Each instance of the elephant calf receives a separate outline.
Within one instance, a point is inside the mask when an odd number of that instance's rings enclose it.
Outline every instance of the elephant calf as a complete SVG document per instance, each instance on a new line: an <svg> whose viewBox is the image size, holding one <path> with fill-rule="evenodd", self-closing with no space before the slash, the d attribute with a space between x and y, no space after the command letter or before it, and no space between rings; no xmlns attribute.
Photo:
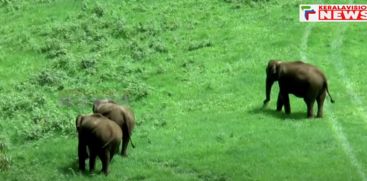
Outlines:
<svg viewBox="0 0 367 181"><path fill-rule="evenodd" d="M112 121L100 114L92 114L90 115L82 116L78 116L76 120L76 126L78 134L78 148L79 166L80 170L85 171L85 161L89 156L89 164L90 172L93 173L95 166L95 162L97 155L102 162L102 170L106 176L108 173L108 166L114 155L118 150L122 137L122 132L120 128L116 123ZM87 154L89 149L89 155Z"/></svg>
<svg viewBox="0 0 367 181"><path fill-rule="evenodd" d="M127 149L129 141L131 141L131 137L135 124L135 117L133 112L129 109L127 107L121 106L117 104L113 101L106 99L101 99L103 100L98 100L94 102L93 107L93 112L95 113L99 113L113 121L119 125L123 133L122 147L121 151L121 155L127 156ZM131 142L132 148L135 145Z"/></svg>
<svg viewBox="0 0 367 181"><path fill-rule="evenodd" d="M267 77L266 78L266 98L264 101L264 105L265 107L270 100L270 96L271 88L274 82L278 80L279 87L279 91L277 103L277 111L281 111L284 104L286 114L290 114L291 111L289 99L289 94L294 94L295 96L303 98L307 106L307 117L309 118L313 117L313 106L315 101L317 101L318 107L317 117L323 117L323 105L327 92L333 104L334 102L329 92L327 81L325 76L319 69L314 66L310 64L304 63L302 61L286 62L271 60L268 63L266 70Z"/></svg>

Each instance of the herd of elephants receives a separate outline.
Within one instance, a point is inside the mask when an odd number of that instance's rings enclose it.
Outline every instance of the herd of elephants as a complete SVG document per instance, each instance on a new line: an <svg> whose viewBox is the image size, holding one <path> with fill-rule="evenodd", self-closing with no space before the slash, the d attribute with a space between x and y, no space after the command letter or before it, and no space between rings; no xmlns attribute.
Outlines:
<svg viewBox="0 0 367 181"><path fill-rule="evenodd" d="M127 156L127 150L128 144L131 139L131 134L135 124L135 117L133 112L129 108L122 106L111 100L105 99L95 101L93 105L93 113L88 115L79 115L76 119L76 127L78 134L78 151L79 167L83 172L85 169L85 160L89 158L89 169L92 174L94 170L96 157L98 156L102 162L102 171L106 176L108 173L108 166L115 153L118 152L121 141L122 143L121 155ZM133 143L131 142L132 146L134 147Z"/></svg>
<svg viewBox="0 0 367 181"><path fill-rule="evenodd" d="M114 155L118 150L122 141L121 155L127 156L127 148L130 141L133 148L134 146L131 140L131 136L135 125L135 117L132 110L125 106L119 105L112 100L106 99L96 100L93 105L93 113L88 115L79 115L76 120L76 126L78 134L78 149L79 167L81 171L85 171L85 162L89 157L89 169L92 174L94 170L96 157L98 156L102 162L102 171L106 176L108 173L108 166ZM285 62L274 60L270 60L266 68L266 98L263 103L264 108L270 100L271 89L274 82L278 80L279 88L276 111L281 111L284 105L286 115L291 113L289 98L289 93L304 99L307 106L307 118L313 118L313 106L316 100L318 106L317 117L323 117L323 104L327 93L332 103L335 103L329 92L326 78L322 71L313 65L301 61Z"/></svg>

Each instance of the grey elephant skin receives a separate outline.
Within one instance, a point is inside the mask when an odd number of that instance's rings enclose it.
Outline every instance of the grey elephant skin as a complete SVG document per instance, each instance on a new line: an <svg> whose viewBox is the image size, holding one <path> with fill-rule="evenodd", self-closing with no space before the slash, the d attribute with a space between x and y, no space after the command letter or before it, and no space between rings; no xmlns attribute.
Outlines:
<svg viewBox="0 0 367 181"><path fill-rule="evenodd" d="M270 60L266 68L266 98L263 103L264 103L264 108L270 100L270 95L272 86L275 81L278 81L279 87L279 91L277 103L277 111L281 111L283 106L284 106L286 114L290 114L291 110L289 98L289 94L292 94L298 97L303 98L307 106L307 117L312 119L313 115L313 106L316 100L318 106L317 117L323 117L323 106L325 98L327 93L330 97L331 102L334 103L334 101L331 96L329 92L328 87L326 76L316 67L310 64L301 61L285 62L274 60Z"/></svg>
<svg viewBox="0 0 367 181"><path fill-rule="evenodd" d="M132 132L135 126L135 117L133 111L127 107L119 105L115 102L111 100L105 99L101 99L103 100L96 100L93 105L93 112L95 113L99 113L113 121L117 123L120 127L123 133L122 147L121 151L121 155L126 156L127 156L127 148L130 141L133 148L134 148L134 145L131 140Z"/></svg>
<svg viewBox="0 0 367 181"><path fill-rule="evenodd" d="M100 114L92 114L83 116L81 115L76 118L76 127L78 134L78 147L79 167L81 171L85 171L85 162L89 157L89 167L91 175L94 171L96 157L98 156L102 162L102 171L106 176L108 173L108 168L109 164L113 157L116 152L117 154L120 145L123 134L120 128L116 123L112 121Z"/></svg>

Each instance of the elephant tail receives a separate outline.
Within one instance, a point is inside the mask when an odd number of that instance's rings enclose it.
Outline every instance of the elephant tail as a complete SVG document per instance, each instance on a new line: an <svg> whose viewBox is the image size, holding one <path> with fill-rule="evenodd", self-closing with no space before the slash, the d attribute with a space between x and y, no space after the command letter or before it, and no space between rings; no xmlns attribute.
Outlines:
<svg viewBox="0 0 367 181"><path fill-rule="evenodd" d="M135 143L134 145L130 136L130 139L129 137L132 148L135 148Z"/></svg>
<svg viewBox="0 0 367 181"><path fill-rule="evenodd" d="M335 102L331 96L329 92L327 82L325 82L325 88L330 98L331 103L335 103Z"/></svg>
<svg viewBox="0 0 367 181"><path fill-rule="evenodd" d="M123 131L125 131L130 141L132 148L135 148L135 144L133 144L131 137L130 129L132 129L127 122L127 118L128 119L126 115L124 114L126 113L122 113L122 116L124 120Z"/></svg>
<svg viewBox="0 0 367 181"><path fill-rule="evenodd" d="M125 130L128 138L129 138L132 148L135 148L135 145L132 141L131 137L131 133L130 133L128 128L128 124L125 123L125 127L126 126L124 130L124 132Z"/></svg>
<svg viewBox="0 0 367 181"><path fill-rule="evenodd" d="M125 123L123 127L123 131L127 134L126 135L129 139L132 147L135 148L135 144L134 144L132 139L131 138L131 134L129 130L129 127L127 123Z"/></svg>

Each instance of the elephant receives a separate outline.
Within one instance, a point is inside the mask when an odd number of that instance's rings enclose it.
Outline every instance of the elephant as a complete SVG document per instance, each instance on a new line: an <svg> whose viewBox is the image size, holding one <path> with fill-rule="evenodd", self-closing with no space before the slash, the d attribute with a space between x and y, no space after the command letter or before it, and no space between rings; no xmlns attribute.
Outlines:
<svg viewBox="0 0 367 181"><path fill-rule="evenodd" d="M289 94L293 94L297 97L303 98L307 106L307 117L312 119L313 115L313 106L315 101L317 101L318 109L317 113L317 117L320 118L323 116L323 104L327 93L329 95L331 103L335 102L332 98L329 92L326 78L322 71L313 65L299 61L288 62L284 62L276 60L269 60L266 70L267 77L266 78L266 98L263 102L264 108L270 100L270 95L272 86L275 81L278 81L279 89L277 104L277 111L281 111L284 104L286 115L291 113L289 98Z"/></svg>
<svg viewBox="0 0 367 181"><path fill-rule="evenodd" d="M95 161L97 156L99 157L102 163L102 172L106 175L108 175L108 168L109 164L113 157L116 152L117 154L123 136L122 132L119 126L114 122L103 116L104 115L94 113L89 115L81 115L77 116L76 121L76 127L78 134L78 148L79 168L81 171L85 171L85 160L89 158L89 165L90 173L93 174L95 166Z"/></svg>
<svg viewBox="0 0 367 181"><path fill-rule="evenodd" d="M127 107L118 105L117 103L111 100L105 99L101 99L103 100L96 100L93 105L93 112L95 113L99 113L103 115L113 121L117 123L120 127L123 133L122 147L121 151L121 155L126 156L127 156L127 149L129 141L131 141L131 144L133 148L135 147L131 140L131 138L132 132L135 126L135 117L133 112L128 108Z"/></svg>

